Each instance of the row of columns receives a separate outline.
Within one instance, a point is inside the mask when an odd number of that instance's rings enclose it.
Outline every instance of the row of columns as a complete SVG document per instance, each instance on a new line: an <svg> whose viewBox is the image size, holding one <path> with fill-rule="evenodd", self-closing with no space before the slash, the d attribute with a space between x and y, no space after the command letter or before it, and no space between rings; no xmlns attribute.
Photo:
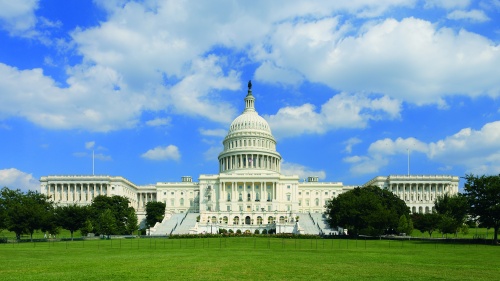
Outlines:
<svg viewBox="0 0 500 281"><path fill-rule="evenodd" d="M247 148L252 147L263 148L267 149L274 150L276 149L275 144L276 143L268 140L260 139L255 139L251 138L253 139L242 139L230 141L226 142L224 148L225 150L238 148L240 147Z"/></svg>
<svg viewBox="0 0 500 281"><path fill-rule="evenodd" d="M237 169L242 168L250 168L265 169L280 172L280 160L278 157L266 155L256 154L240 154L238 155L233 155L224 157L219 160L219 172L223 172L227 170Z"/></svg>
<svg viewBox="0 0 500 281"><path fill-rule="evenodd" d="M251 197L250 201L254 202L257 198L257 192L260 194L258 199L262 202L266 202L268 200L272 201L277 199L277 182L271 182L270 185L271 189L268 191L267 189L268 183L264 182L251 182L251 188L249 192L247 186L248 182L220 182L221 188L219 195L218 202L227 201L228 196L230 196L230 202L239 202L239 194L241 193L242 197L242 202L248 202L248 193L250 192ZM242 186L241 192L240 191L239 186Z"/></svg>
<svg viewBox="0 0 500 281"><path fill-rule="evenodd" d="M110 195L109 184L93 183L78 183L74 184L70 183L64 183L52 184L48 183L47 186L47 195L57 201L79 202L83 202L90 203L95 196L102 195Z"/></svg>
<svg viewBox="0 0 500 281"><path fill-rule="evenodd" d="M137 209L144 209L147 203L149 202L156 201L156 192L138 192L137 195Z"/></svg>
<svg viewBox="0 0 500 281"><path fill-rule="evenodd" d="M396 192L443 192L441 191L447 192L448 190L448 184L426 184L404 183L393 183L395 184L391 184L391 191ZM414 191L411 190L412 187L416 187L416 190ZM429 191L425 191L425 187L428 187ZM420 186L422 190L418 191L418 189ZM431 189L434 187L434 190ZM442 188L439 190L437 189Z"/></svg>
<svg viewBox="0 0 500 281"><path fill-rule="evenodd" d="M418 184L416 187L415 184L392 184L390 190L392 192L398 196L403 200L408 202L409 201L434 201L438 196L443 194L449 192L448 185L434 184ZM415 187L417 188L414 191L410 188ZM425 191L425 187L429 187L427 191ZM417 187L421 187L420 191ZM434 190L431 188L434 187Z"/></svg>

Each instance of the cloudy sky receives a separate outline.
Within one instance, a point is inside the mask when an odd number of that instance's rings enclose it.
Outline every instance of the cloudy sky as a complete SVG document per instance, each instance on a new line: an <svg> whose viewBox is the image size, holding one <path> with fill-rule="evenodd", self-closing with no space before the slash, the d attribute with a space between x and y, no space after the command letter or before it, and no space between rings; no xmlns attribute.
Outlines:
<svg viewBox="0 0 500 281"><path fill-rule="evenodd" d="M257 112L269 122L283 160L283 173L319 177L323 181L340 181L347 185L362 184L377 175L408 174L408 154L411 174L500 174L500 0L393 0L299 1L153 1L100 0L86 1L0 0L0 185L24 190L37 188L39 177L46 175L92 174L92 152L95 156L95 174L122 176L137 184L148 184L163 181L179 181L182 176L218 173L217 157L231 121L243 111L247 81L252 80Z"/></svg>

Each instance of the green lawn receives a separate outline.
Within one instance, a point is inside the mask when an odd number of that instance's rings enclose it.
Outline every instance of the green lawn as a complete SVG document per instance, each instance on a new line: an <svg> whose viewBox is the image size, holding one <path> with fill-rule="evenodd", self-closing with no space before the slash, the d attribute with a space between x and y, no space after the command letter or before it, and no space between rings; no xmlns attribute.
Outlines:
<svg viewBox="0 0 500 281"><path fill-rule="evenodd" d="M380 280L497 280L500 273L500 247L481 245L465 245L445 243L409 241L369 240L290 239L242 237L241 238L179 239L123 239L62 242L18 243L0 244L0 280L194 280L357 280L361 279Z"/></svg>

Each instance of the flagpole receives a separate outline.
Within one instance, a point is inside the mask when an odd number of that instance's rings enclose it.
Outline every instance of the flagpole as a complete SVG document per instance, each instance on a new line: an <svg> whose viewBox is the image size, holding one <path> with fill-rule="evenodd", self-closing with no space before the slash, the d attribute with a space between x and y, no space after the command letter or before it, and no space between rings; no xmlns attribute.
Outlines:
<svg viewBox="0 0 500 281"><path fill-rule="evenodd" d="M95 162L94 157L94 151L93 149L92 158L92 175L94 175Z"/></svg>
<svg viewBox="0 0 500 281"><path fill-rule="evenodd" d="M408 157L408 178L410 175L410 151L408 147L407 151Z"/></svg>

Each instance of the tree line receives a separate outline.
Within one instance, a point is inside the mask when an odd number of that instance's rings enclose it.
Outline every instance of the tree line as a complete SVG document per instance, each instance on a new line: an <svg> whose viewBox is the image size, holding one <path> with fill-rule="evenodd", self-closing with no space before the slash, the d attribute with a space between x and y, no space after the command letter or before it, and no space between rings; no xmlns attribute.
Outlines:
<svg viewBox="0 0 500 281"><path fill-rule="evenodd" d="M419 214L411 214L409 208L404 201L393 193L375 186L359 187L342 194L326 203L326 214L328 223L333 227L341 226L349 230L350 235L366 235L375 236L404 233L410 233L414 228L431 235L436 229L444 234L456 234L460 231L467 232L469 226L475 225L494 229L493 243L498 245L498 230L500 226L500 175L486 175L478 176L470 174L465 176L464 192L452 195L445 194L434 201L435 207L433 213Z"/></svg>
<svg viewBox="0 0 500 281"><path fill-rule="evenodd" d="M0 230L6 229L15 233L16 239L20 239L22 235L30 235L31 241L33 238L33 233L38 230L51 235L56 235L60 233L61 229L66 229L70 231L72 240L75 231L80 231L83 236L89 233L94 233L98 235L122 235L131 234L138 229L138 221L134 208L129 206L130 202L127 198L120 196L109 196L100 195L95 197L90 205L71 205L59 206L53 203L49 197L34 191L29 191L24 193L19 190L12 190L5 187L0 190Z"/></svg>

